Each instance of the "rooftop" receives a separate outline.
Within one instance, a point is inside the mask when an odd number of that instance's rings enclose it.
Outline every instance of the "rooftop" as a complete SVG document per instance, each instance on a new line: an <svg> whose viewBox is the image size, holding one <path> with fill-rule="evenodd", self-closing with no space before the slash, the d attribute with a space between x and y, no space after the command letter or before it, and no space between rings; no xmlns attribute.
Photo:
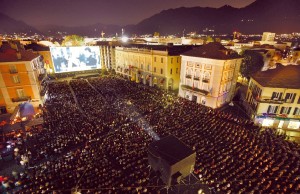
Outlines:
<svg viewBox="0 0 300 194"><path fill-rule="evenodd" d="M172 56L176 56L181 54L194 48L198 46L188 45L154 45L136 44L123 44L122 47L129 48L145 49L152 50L164 51L168 51L168 54Z"/></svg>
<svg viewBox="0 0 300 194"><path fill-rule="evenodd" d="M178 162L195 153L195 151L194 151L188 147L181 141L174 136L173 135L169 135L169 136L163 138L150 144L148 148L150 152L153 152L157 154L171 165L172 165Z"/></svg>
<svg viewBox="0 0 300 194"><path fill-rule="evenodd" d="M300 89L300 65L292 65L284 66L280 64L279 63L275 69L270 69L266 71L260 71L252 75L252 78L258 82L260 84L265 87L278 88Z"/></svg>
<svg viewBox="0 0 300 194"><path fill-rule="evenodd" d="M34 51L50 51L50 48L48 46L44 46L36 43L32 43L24 46L26 50L30 49Z"/></svg>
<svg viewBox="0 0 300 194"><path fill-rule="evenodd" d="M193 49L182 54L184 56L188 56L197 57L214 59L221 60L230 60L232 59L243 58L233 51L229 49L227 49L222 45L219 43L212 42L214 43L209 43L200 47L196 48Z"/></svg>
<svg viewBox="0 0 300 194"><path fill-rule="evenodd" d="M6 62L23 61L30 61L39 56L36 54L30 51L22 50L24 49L19 49L20 57L20 59L19 60L17 55L18 51L14 49L11 48L8 43L3 43L1 47L0 48L0 62Z"/></svg>

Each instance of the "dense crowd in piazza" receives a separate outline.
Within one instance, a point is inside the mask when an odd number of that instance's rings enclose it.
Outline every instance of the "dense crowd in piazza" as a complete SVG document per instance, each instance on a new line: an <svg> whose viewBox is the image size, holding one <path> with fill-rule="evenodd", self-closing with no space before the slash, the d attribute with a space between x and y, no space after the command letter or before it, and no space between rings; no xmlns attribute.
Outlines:
<svg viewBox="0 0 300 194"><path fill-rule="evenodd" d="M272 129L261 129L253 124L250 120L200 105L182 98L176 97L158 89L127 81L117 77L108 76L99 78L75 80L49 83L47 97L43 107L44 124L42 128L32 128L26 139L17 144L16 161L23 164L26 172L17 175L13 178L3 182L6 191L21 193L64 193L77 190L83 193L157 193L166 186L159 183L159 176L151 171L148 162L147 147L153 141L171 134L176 136L197 153L196 163L193 172L200 182L207 185L214 193L300 193L300 148L298 144L285 140L284 136L277 133Z"/></svg>

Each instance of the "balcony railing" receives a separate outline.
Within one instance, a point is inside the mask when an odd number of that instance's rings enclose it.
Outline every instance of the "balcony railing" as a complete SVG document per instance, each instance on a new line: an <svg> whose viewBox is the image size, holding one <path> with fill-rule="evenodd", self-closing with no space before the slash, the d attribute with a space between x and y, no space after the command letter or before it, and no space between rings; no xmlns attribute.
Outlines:
<svg viewBox="0 0 300 194"><path fill-rule="evenodd" d="M205 95L206 95L210 92L209 91L203 90L198 88L192 87L188 85L182 85L180 86L184 89L190 90L201 93Z"/></svg>
<svg viewBox="0 0 300 194"><path fill-rule="evenodd" d="M19 72L15 69L10 69L9 72L11 74L15 74Z"/></svg>
<svg viewBox="0 0 300 194"><path fill-rule="evenodd" d="M187 75L184 77L188 78L192 78L192 75Z"/></svg>
<svg viewBox="0 0 300 194"><path fill-rule="evenodd" d="M278 104L282 104L286 102L282 99L264 99L256 98L255 100L260 103L265 103Z"/></svg>
<svg viewBox="0 0 300 194"><path fill-rule="evenodd" d="M22 97L12 98L12 102L19 102L31 100L31 97L29 96L24 96Z"/></svg>
<svg viewBox="0 0 300 194"><path fill-rule="evenodd" d="M202 82L207 83L209 83L209 79L202 79Z"/></svg>
<svg viewBox="0 0 300 194"><path fill-rule="evenodd" d="M200 80L200 77L194 77L194 80Z"/></svg>

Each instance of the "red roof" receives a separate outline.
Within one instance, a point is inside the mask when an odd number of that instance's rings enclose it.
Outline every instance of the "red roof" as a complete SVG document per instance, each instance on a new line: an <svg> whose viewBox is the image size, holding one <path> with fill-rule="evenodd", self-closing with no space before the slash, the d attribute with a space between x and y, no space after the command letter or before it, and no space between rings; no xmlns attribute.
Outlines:
<svg viewBox="0 0 300 194"><path fill-rule="evenodd" d="M237 54L233 51L229 49L227 49L222 45L219 43L210 43L202 46L186 52L181 55L186 56L198 57L222 60L230 60L232 59L243 58Z"/></svg>
<svg viewBox="0 0 300 194"><path fill-rule="evenodd" d="M0 51L0 62L6 62L23 61L29 61L33 60L33 59L38 57L39 55L34 53L30 51L23 50L19 50L20 54L21 54L21 58L19 60L17 56L17 52L16 50L11 48L4 44L1 48Z"/></svg>
<svg viewBox="0 0 300 194"><path fill-rule="evenodd" d="M260 71L251 76L253 77L252 78L258 82L260 84L265 87L278 88L300 89L300 65L291 65L285 66L281 65L277 65L277 68L273 69L270 69L266 71Z"/></svg>

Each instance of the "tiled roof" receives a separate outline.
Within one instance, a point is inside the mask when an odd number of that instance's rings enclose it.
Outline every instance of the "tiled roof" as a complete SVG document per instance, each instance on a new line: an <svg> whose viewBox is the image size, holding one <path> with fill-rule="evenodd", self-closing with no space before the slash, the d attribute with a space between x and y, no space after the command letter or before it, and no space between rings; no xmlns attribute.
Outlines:
<svg viewBox="0 0 300 194"><path fill-rule="evenodd" d="M193 48L197 47L198 46L188 45L169 45L171 46L163 45L154 45L136 44L125 44L121 46L127 48L129 48L148 49L151 50L166 51L168 51L168 55L172 56L176 56L181 54L187 51L192 49Z"/></svg>
<svg viewBox="0 0 300 194"><path fill-rule="evenodd" d="M33 50L34 51L50 51L50 48L47 46L39 45L41 44L31 43L33 44L29 44L24 46L26 50L29 49Z"/></svg>
<svg viewBox="0 0 300 194"><path fill-rule="evenodd" d="M283 88L300 89L300 65L291 65L285 66L281 65L277 65L277 68L273 69L270 69L266 71L261 71L254 74L251 77L264 87L279 88Z"/></svg>
<svg viewBox="0 0 300 194"><path fill-rule="evenodd" d="M242 58L242 57L236 54L234 54L235 52L229 49L227 49L222 45L219 43L210 43L202 46L186 52L181 55L186 56L188 56L197 57L215 59L220 60L229 60L238 58Z"/></svg>
<svg viewBox="0 0 300 194"><path fill-rule="evenodd" d="M23 61L30 61L39 56L36 54L30 51L23 50L19 50L20 54L21 54L21 58L19 60L17 56L17 51L8 47L5 44L1 46L0 53L0 62L6 62Z"/></svg>

